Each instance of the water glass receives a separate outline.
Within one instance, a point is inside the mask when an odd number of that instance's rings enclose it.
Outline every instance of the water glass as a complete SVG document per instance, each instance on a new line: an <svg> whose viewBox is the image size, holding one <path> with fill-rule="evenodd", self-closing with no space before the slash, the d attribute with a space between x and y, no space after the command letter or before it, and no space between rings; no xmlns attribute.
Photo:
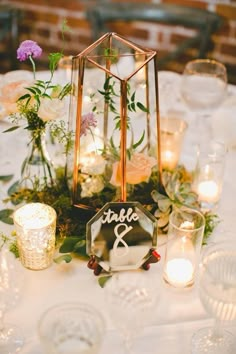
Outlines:
<svg viewBox="0 0 236 354"><path fill-rule="evenodd" d="M44 349L44 353L51 354L97 354L100 348L105 329L105 322L102 316L98 310L89 304L77 302L66 303L62 303L49 308L44 312L39 321L38 328L38 335Z"/></svg>
<svg viewBox="0 0 236 354"><path fill-rule="evenodd" d="M210 112L218 106L222 102L226 95L227 89L227 74L226 67L222 63L215 60L205 59L197 59L188 62L185 67L182 78L182 94L186 102L190 108L197 111L206 112Z"/></svg>
<svg viewBox="0 0 236 354"><path fill-rule="evenodd" d="M160 288L158 279L150 278L146 272L140 271L125 271L115 273L107 283L105 289L106 293L106 297L109 313L114 325L121 336L125 347L125 353L130 354L135 354L135 349L133 346L134 339L141 334L144 327L152 324L153 318L155 318L155 312L160 296Z"/></svg>
<svg viewBox="0 0 236 354"><path fill-rule="evenodd" d="M229 323L236 320L236 246L234 242L226 241L209 246L203 254L199 275L199 293L200 299L207 313L215 319L215 325L211 327L202 328L193 335L192 342L192 354L201 354L205 353L212 354L231 354L235 353L236 345L234 334L222 327L222 320Z"/></svg>
<svg viewBox="0 0 236 354"><path fill-rule="evenodd" d="M164 274L163 276L166 283L176 288L185 288L193 285L198 267L205 225L205 219L202 213L196 210L187 208L181 208L173 210L169 217L168 236L164 267Z"/></svg>
<svg viewBox="0 0 236 354"><path fill-rule="evenodd" d="M51 206L40 203L28 203L15 211L13 215L14 224L16 229L17 241L20 259L23 265L27 268L34 270L40 270L49 267L52 263L55 250L56 213L55 211Z"/></svg>
<svg viewBox="0 0 236 354"><path fill-rule="evenodd" d="M188 62L186 65L183 72L181 86L181 91L183 99L191 112L194 112L193 124L191 130L198 132L196 144L200 144L203 142L207 142L212 138L211 123L211 114L224 100L227 94L227 71L225 66L219 61L208 59L196 59ZM196 133L193 139L196 140Z"/></svg>
<svg viewBox="0 0 236 354"><path fill-rule="evenodd" d="M202 210L207 211L213 210L217 205L220 199L222 191L224 173L226 154L226 145L222 142L213 142L208 142L207 146L205 145L199 146L196 167L194 173L193 185L193 189L198 195L198 197Z"/></svg>

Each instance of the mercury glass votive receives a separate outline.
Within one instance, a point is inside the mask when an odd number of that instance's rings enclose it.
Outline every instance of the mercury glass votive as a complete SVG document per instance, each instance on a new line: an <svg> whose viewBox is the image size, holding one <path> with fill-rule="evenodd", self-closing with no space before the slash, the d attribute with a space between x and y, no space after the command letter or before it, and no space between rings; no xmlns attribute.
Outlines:
<svg viewBox="0 0 236 354"><path fill-rule="evenodd" d="M164 281L175 288L185 288L193 285L200 258L200 252L204 233L205 219L202 213L193 209L187 208L181 208L173 211L169 217L168 240L166 250L164 269Z"/></svg>
<svg viewBox="0 0 236 354"><path fill-rule="evenodd" d="M52 263L55 250L55 242L56 220L57 215L54 209L48 205L40 203L30 203L21 207L14 212L13 218L16 232L20 259L24 267L34 270L40 270L49 267Z"/></svg>

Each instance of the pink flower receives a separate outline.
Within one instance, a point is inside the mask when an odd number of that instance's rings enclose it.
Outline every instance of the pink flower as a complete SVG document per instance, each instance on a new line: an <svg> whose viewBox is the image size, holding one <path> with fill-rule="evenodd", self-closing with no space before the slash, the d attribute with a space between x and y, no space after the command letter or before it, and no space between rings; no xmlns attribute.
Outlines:
<svg viewBox="0 0 236 354"><path fill-rule="evenodd" d="M42 49L41 48L35 41L30 40L26 40L22 42L17 50L17 59L21 61L25 61L26 60L31 56L32 58L36 58L40 57L42 53Z"/></svg>
<svg viewBox="0 0 236 354"><path fill-rule="evenodd" d="M154 158L141 153L134 153L129 161L127 158L126 167L126 182L130 184L139 184L139 183L148 181L152 171L152 169L157 163L156 159ZM113 163L113 171L110 183L116 186L120 186L121 184L121 168L120 161Z"/></svg>
<svg viewBox="0 0 236 354"><path fill-rule="evenodd" d="M82 116L81 125L81 127L80 136L85 135L86 137L87 133L87 130L90 130L90 127L96 127L97 125L97 120L95 118L93 113L91 112L89 112L89 113Z"/></svg>

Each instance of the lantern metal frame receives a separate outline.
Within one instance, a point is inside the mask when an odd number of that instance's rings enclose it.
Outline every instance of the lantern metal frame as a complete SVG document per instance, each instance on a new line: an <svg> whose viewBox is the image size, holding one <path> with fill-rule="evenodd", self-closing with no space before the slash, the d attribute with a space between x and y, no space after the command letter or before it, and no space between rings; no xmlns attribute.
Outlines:
<svg viewBox="0 0 236 354"><path fill-rule="evenodd" d="M80 147L81 124L82 120L84 75L85 67L85 63L104 71L105 78L112 74L120 83L120 134L121 138L120 145L121 181L121 202L126 202L127 198L126 181L126 164L127 156L126 152L127 144L127 93L128 81L140 70L144 70L144 75L146 91L145 100L147 109L146 118L147 141L150 145L150 134L151 130L150 121L150 107L149 90L150 84L154 85L155 95L155 107L156 133L157 141L156 145L157 151L156 150L157 167L159 175L159 187L156 189L160 189L162 185L161 145L160 140L160 116L159 111L157 53L156 51L139 46L119 35L112 32L104 35L86 49L76 56L72 58L72 82L76 83L71 96L70 111L70 123L76 115L75 132L75 137L73 163L72 182L72 202L75 207L86 209L90 209L89 206L79 203L78 190L77 186L79 182ZM115 56L113 53L113 42L115 41L127 46L135 53L140 55L145 58L140 65L126 77L122 78L111 72L111 65ZM103 128L104 144L106 145L108 137L108 106L105 102L104 107L104 130ZM105 66L99 63L99 59L103 56L99 52L99 48L104 43L109 43L108 54L105 59ZM151 82L148 73L148 62L154 61L154 73L153 82Z"/></svg>

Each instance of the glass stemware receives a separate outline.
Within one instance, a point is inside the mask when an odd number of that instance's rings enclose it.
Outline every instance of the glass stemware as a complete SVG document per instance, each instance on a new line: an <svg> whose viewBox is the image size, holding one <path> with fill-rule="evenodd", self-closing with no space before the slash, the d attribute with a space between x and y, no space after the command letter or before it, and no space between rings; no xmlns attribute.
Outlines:
<svg viewBox="0 0 236 354"><path fill-rule="evenodd" d="M125 348L127 354L133 353L133 340L140 332L145 325L151 324L154 314L155 306L157 303L159 292L157 288L157 284L149 279L147 273L127 271L129 272L121 272L114 275L112 277L107 283L105 288L107 297L108 309L112 320L115 326L122 336Z"/></svg>
<svg viewBox="0 0 236 354"><path fill-rule="evenodd" d="M215 318L215 326L212 328L204 328L199 330L192 338L192 354L200 354L204 353L213 354L231 354L235 352L235 338L231 333L223 328L222 321L232 321L236 319L236 246L231 242L223 242L209 248L209 249L204 256L200 267L199 280L199 295L202 303L206 311Z"/></svg>
<svg viewBox="0 0 236 354"><path fill-rule="evenodd" d="M99 352L102 342L105 329L105 321L99 310L87 303L75 302L68 302L64 303L61 303L48 308L42 315L39 321L38 328L38 334L44 350L43 353L54 354L96 354Z"/></svg>
<svg viewBox="0 0 236 354"><path fill-rule="evenodd" d="M22 275L19 270L16 264L16 261L13 254L6 249L2 248L0 252L0 353L9 354L18 353L23 345L24 341L21 331L17 326L4 322L4 316L5 312L11 309L16 303L20 294L20 287L22 283Z"/></svg>
<svg viewBox="0 0 236 354"><path fill-rule="evenodd" d="M227 88L227 72L225 66L221 63L215 60L205 59L198 59L188 62L186 65L183 72L181 86L181 93L185 102L190 109L196 113L196 116L194 120L195 125L194 130L197 129L199 132L198 136L203 140L207 142L211 134L209 117L213 110L220 106L226 96Z"/></svg>

